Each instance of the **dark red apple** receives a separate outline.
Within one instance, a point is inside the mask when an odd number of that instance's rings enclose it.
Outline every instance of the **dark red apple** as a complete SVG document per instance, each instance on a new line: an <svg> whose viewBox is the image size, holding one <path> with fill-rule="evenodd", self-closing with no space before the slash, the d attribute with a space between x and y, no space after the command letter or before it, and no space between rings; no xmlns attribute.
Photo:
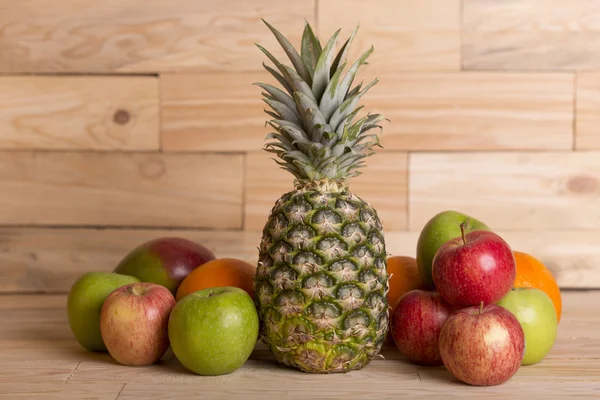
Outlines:
<svg viewBox="0 0 600 400"><path fill-rule="evenodd" d="M391 327L390 332L396 346L403 355L411 361L420 364L434 366L443 364L440 356L438 339L442 327L448 316L453 313L452 307L436 292L416 289L406 293L398 300L391 314Z"/></svg>
<svg viewBox="0 0 600 400"><path fill-rule="evenodd" d="M110 355L119 363L125 365L149 365L154 363L162 357L170 345L168 334L168 323L171 312L176 303L174 296L168 289L163 286L146 282L139 282L119 287L113 291L104 302L100 316L100 330L102 338Z"/></svg>
<svg viewBox="0 0 600 400"><path fill-rule="evenodd" d="M494 232L482 230L478 230L465 233L464 224L461 226L462 236L447 241L439 248L434 257L432 274L436 289L445 300L456 308L462 308L477 305L482 301L486 304L492 304L500 300L512 289L516 275L516 265L513 253L507 242Z"/></svg>
<svg viewBox="0 0 600 400"><path fill-rule="evenodd" d="M182 280L193 270L199 266L215 258L213 252L207 248L195 242L180 237L161 237L142 243L130 252L122 259L113 272L136 277L141 281L155 283L166 287L174 296Z"/></svg>
<svg viewBox="0 0 600 400"><path fill-rule="evenodd" d="M510 379L518 370L524 355L525 345L524 332L517 318L508 310L500 306L492 304L485 306L481 302L480 306L474 306L459 310L447 319L440 333L439 342L439 349L444 366L459 380L468 384L478 386L488 386L500 384Z"/></svg>

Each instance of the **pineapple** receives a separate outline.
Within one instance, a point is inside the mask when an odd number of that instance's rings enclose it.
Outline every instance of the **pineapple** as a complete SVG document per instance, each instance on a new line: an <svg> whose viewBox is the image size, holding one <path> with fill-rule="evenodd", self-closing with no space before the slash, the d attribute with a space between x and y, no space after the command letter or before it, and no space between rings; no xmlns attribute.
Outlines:
<svg viewBox="0 0 600 400"><path fill-rule="evenodd" d="M366 134L385 118L380 114L369 114L357 120L359 99L378 81L351 87L359 67L364 64L373 50L372 46L350 66L345 74L347 52L357 32L357 27L334 57L334 46L340 30L334 33L323 48L307 22L303 32L300 55L282 34L265 21L291 61L293 68L281 63L262 46L257 45L276 67L263 66L280 82L281 88L262 83L255 83L263 89L263 99L270 109L265 111L272 119L267 122L275 131L266 136L265 150L277 155L276 163L295 177L293 189L275 202L264 228L259 250L259 258L254 283L255 300L260 319L260 338L268 346L279 362L306 372L317 373L346 372L363 368L378 354L386 336L389 322L387 257L382 225L375 209L348 189L348 179L357 176L365 158L373 154L372 148L379 145L377 134Z"/></svg>

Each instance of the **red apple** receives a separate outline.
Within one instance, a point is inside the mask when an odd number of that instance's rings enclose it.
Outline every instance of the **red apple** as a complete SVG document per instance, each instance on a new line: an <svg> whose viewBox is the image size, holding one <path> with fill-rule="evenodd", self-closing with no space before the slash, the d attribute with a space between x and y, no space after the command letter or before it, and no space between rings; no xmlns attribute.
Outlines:
<svg viewBox="0 0 600 400"><path fill-rule="evenodd" d="M102 338L110 355L119 363L125 365L149 365L154 363L162 357L170 345L168 334L168 322L171 311L176 303L174 296L166 287L157 284L145 282L139 282L119 287L108 296L103 305L100 316L100 329Z"/></svg>
<svg viewBox="0 0 600 400"><path fill-rule="evenodd" d="M442 361L440 356L438 340L441 329L448 316L453 313L452 307L435 291L416 290L408 291L398 300L391 314L391 335L399 351L412 362L425 365L442 365Z"/></svg>
<svg viewBox="0 0 600 400"><path fill-rule="evenodd" d="M482 301L479 307L474 306L459 310L448 318L442 328L439 339L439 348L443 364L457 379L471 385L480 386L488 386L500 384L510 379L518 370L524 355L525 345L524 332L517 318L509 310L497 305L490 305L484 306Z"/></svg>
<svg viewBox="0 0 600 400"><path fill-rule="evenodd" d="M462 236L447 241L439 248L434 257L432 274L436 289L445 300L456 308L461 308L478 305L482 301L486 304L492 304L500 300L512 289L516 275L516 265L513 253L507 242L494 232L482 230L471 231L465 234L464 224L461 224Z"/></svg>

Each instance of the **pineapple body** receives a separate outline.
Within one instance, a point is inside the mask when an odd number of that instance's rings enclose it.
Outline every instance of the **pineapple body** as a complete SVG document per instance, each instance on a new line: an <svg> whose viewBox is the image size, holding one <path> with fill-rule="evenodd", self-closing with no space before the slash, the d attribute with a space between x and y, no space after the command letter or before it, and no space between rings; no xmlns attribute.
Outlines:
<svg viewBox="0 0 600 400"><path fill-rule="evenodd" d="M261 322L260 337L269 347L279 362L307 372L322 373L343 372L363 368L379 352L387 334L389 316L387 299L388 281L385 244L381 223L376 211L367 203L344 187L339 189L336 184L298 189L283 195L273 207L263 232L255 281L256 302Z"/></svg>

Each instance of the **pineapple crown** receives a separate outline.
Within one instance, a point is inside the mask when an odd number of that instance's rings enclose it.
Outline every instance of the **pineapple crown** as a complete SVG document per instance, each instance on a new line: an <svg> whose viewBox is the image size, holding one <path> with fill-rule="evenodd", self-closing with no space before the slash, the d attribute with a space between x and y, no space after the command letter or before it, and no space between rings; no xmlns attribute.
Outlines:
<svg viewBox="0 0 600 400"><path fill-rule="evenodd" d="M343 181L347 178L359 175L359 168L364 166L364 158L374 154L372 147L380 145L377 134L367 133L373 128L382 128L378 123L386 118L379 114L369 114L355 121L356 116L363 106L357 107L359 100L378 80L374 80L362 88L362 82L351 88L357 72L373 51L373 45L355 61L342 77L343 72L347 65L346 55L358 30L358 25L334 58L334 45L341 30L336 31L323 48L307 21L302 36L300 54L284 36L267 22L262 20L272 32L292 63L293 68L280 62L262 46L256 45L271 61L276 69L263 63L264 68L274 76L284 90L265 83L254 83L263 89L263 101L272 108L264 111L273 118L267 122L275 131L267 135L266 140L273 139L265 144L264 150L275 154L279 157L275 162L294 175L299 183Z"/></svg>

